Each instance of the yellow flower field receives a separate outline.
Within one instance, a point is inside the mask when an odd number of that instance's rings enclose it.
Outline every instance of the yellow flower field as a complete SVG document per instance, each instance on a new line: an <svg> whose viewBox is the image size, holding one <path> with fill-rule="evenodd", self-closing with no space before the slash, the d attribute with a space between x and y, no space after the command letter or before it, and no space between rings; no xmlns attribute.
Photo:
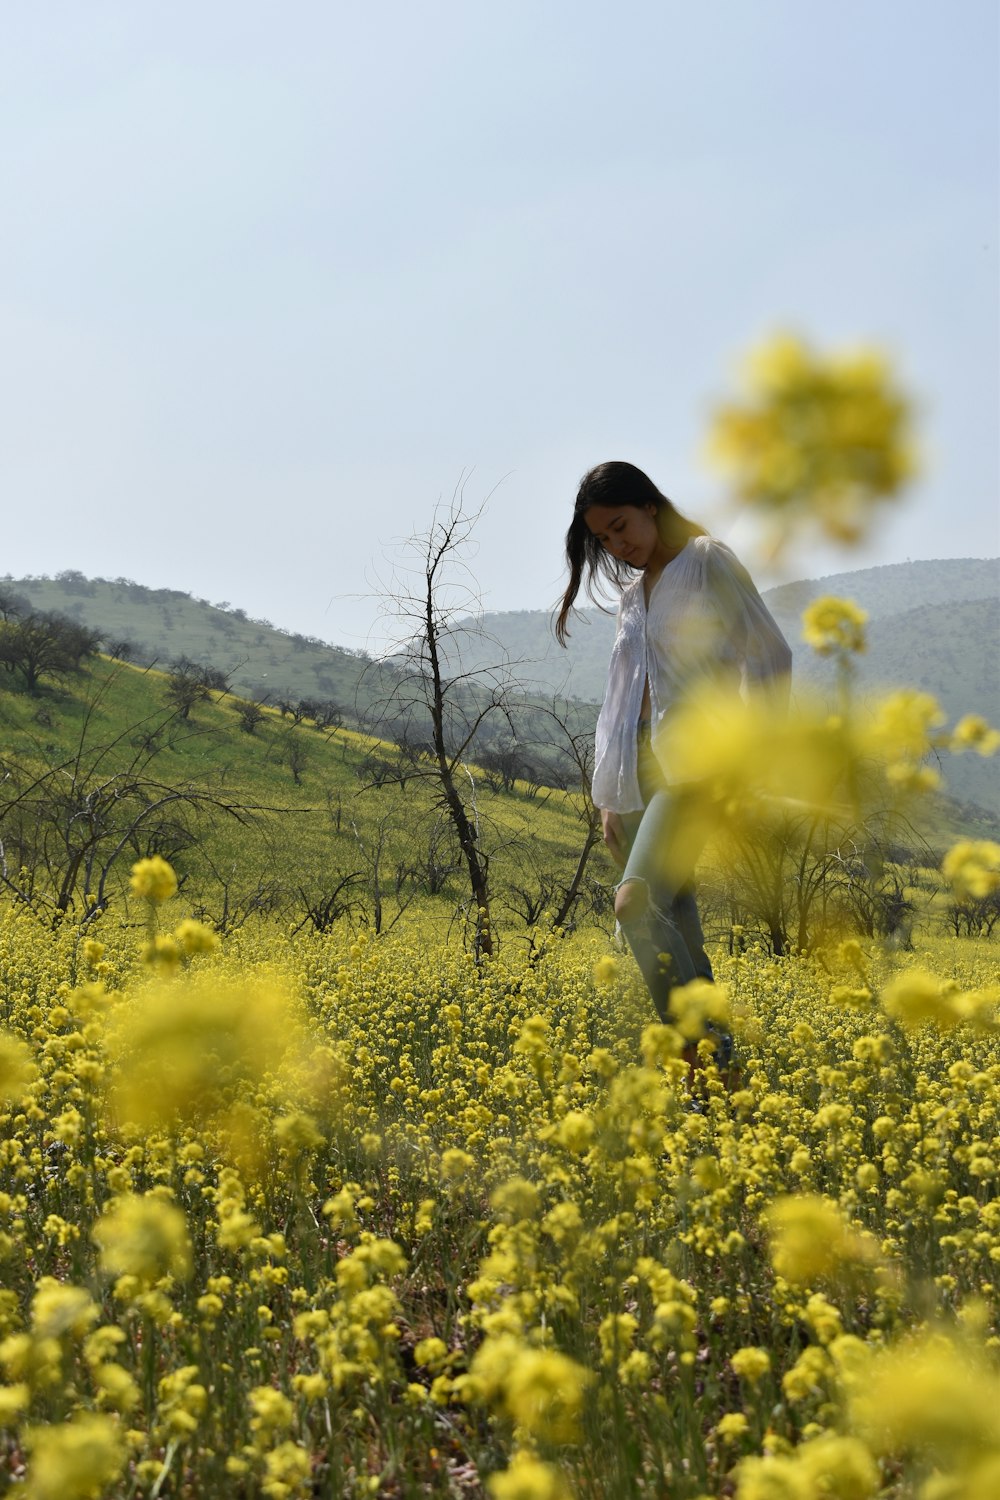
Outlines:
<svg viewBox="0 0 1000 1500"><path fill-rule="evenodd" d="M1000 1416L995 1283L1000 1270L997 1125L1000 1085L996 965L987 943L940 941L918 953L890 956L857 943L779 962L755 951L718 959L720 991L677 996L678 1028L649 1023L648 1000L630 961L596 935L546 939L538 953L480 962L414 931L378 941L246 929L217 947L205 929L161 912L161 928L144 948L112 923L53 934L16 909L1 914L0 1411L3 1484L35 1500L114 1496L496 1496L496 1500L636 1496L737 1496L742 1500L989 1497L1000 1485ZM722 1081L711 1064L691 1076L678 1052L719 1010L721 996L737 1039L738 1076ZM151 908L171 895L163 870L141 869Z"/></svg>

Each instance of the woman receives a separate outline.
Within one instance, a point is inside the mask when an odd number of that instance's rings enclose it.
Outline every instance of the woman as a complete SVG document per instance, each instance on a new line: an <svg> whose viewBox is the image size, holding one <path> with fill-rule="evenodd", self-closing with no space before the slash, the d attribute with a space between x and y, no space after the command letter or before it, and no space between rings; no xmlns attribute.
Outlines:
<svg viewBox="0 0 1000 1500"><path fill-rule="evenodd" d="M730 549L682 516L641 470L626 462L608 462L590 471L581 482L565 544L571 576L556 620L556 637L565 646L568 620L583 580L592 599L595 582L606 581L620 592L617 632L596 737L593 797L601 812L605 842L623 874L616 890L615 910L661 1019L668 1019L670 990L695 978L713 979L691 882L705 834L694 787L671 776L668 723L689 693L707 689L737 695L742 684L761 689L783 706L787 698L791 652L749 577ZM729 1038L718 1038L719 1062L729 1062Z"/></svg>

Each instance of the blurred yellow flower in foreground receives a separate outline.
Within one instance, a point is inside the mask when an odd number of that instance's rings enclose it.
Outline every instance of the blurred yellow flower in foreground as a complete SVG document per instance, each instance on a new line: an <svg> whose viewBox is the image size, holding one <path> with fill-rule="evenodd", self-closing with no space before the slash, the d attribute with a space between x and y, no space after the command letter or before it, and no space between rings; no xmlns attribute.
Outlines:
<svg viewBox="0 0 1000 1500"><path fill-rule="evenodd" d="M971 749L985 758L994 754L1000 749L1000 731L992 727L985 718L977 714L967 714L956 724L951 737L950 748L959 753Z"/></svg>
<svg viewBox="0 0 1000 1500"><path fill-rule="evenodd" d="M172 1130L194 1117L217 1116L231 1104L234 1086L257 1082L278 1070L297 1048L299 1029L288 997L275 983L260 979L241 982L206 975L194 979L154 981L120 1008L110 1043L116 1065L111 1081L113 1103L120 1121Z"/></svg>
<svg viewBox="0 0 1000 1500"><path fill-rule="evenodd" d="M917 761L940 745L933 732L945 722L945 714L937 700L931 695L914 689L904 688L891 693L882 700L877 707L871 731L872 746L892 762L903 760Z"/></svg>
<svg viewBox="0 0 1000 1500"><path fill-rule="evenodd" d="M95 1224L92 1235L100 1251L100 1266L106 1273L133 1277L147 1288L169 1274L182 1281L191 1274L191 1247L185 1216L182 1210L158 1197L127 1194L114 1201L112 1206Z"/></svg>
<svg viewBox="0 0 1000 1500"><path fill-rule="evenodd" d="M791 1453L746 1458L739 1466L738 1500L817 1500L821 1496L833 1500L868 1500L879 1492L881 1482L877 1464L865 1444L857 1438L826 1432L802 1444Z"/></svg>
<svg viewBox="0 0 1000 1500"><path fill-rule="evenodd" d="M723 1027L728 1027L730 1016L729 994L725 986L696 978L684 986L675 988L671 991L669 1004L671 1020L686 1041L698 1041L706 1034L707 1022Z"/></svg>
<svg viewBox="0 0 1000 1500"><path fill-rule="evenodd" d="M803 639L820 655L839 653L863 653L866 649L865 627L869 613L851 600L834 596L823 596L813 601L803 612Z"/></svg>
<svg viewBox="0 0 1000 1500"><path fill-rule="evenodd" d="M889 1454L920 1453L949 1468L975 1470L983 1460L1000 1460L1000 1378L972 1343L959 1343L944 1334L930 1334L873 1356L865 1380L856 1387L849 1404L852 1425L877 1452ZM978 1490L957 1489L946 1493L979 1494Z"/></svg>
<svg viewBox="0 0 1000 1500"><path fill-rule="evenodd" d="M825 357L794 336L782 333L753 350L745 366L746 400L721 406L710 430L709 456L732 481L737 499L765 513L772 523L774 550L778 550L793 530L811 521L837 541L856 543L864 537L874 505L896 494L915 472L910 402L894 382L885 359L872 349Z"/></svg>
<svg viewBox="0 0 1000 1500"><path fill-rule="evenodd" d="M766 1211L763 1218L770 1237L770 1256L775 1273L794 1285L812 1285L819 1281L835 1279L844 1274L878 1265L880 1258L877 1244L870 1235L855 1228L831 1201L815 1195L778 1196Z"/></svg>
<svg viewBox="0 0 1000 1500"><path fill-rule="evenodd" d="M1000 887L1000 844L987 840L964 840L953 846L947 853L942 862L942 871L959 899L984 899Z"/></svg>
<svg viewBox="0 0 1000 1500"><path fill-rule="evenodd" d="M473 1359L467 1383L470 1395L475 1399L500 1406L518 1427L536 1439L554 1443L573 1443L579 1439L579 1425L586 1389L594 1380L593 1373L554 1349L540 1349L525 1344L515 1334L504 1333L484 1341Z"/></svg>
<svg viewBox="0 0 1000 1500"><path fill-rule="evenodd" d="M571 1500L571 1491L557 1468L536 1458L526 1451L520 1451L514 1456L508 1469L492 1476L486 1485L493 1500Z"/></svg>
<svg viewBox="0 0 1000 1500"><path fill-rule="evenodd" d="M171 898L177 891L177 878L170 864L160 856L155 855L138 861L132 866L130 883L133 894L154 904L159 904Z"/></svg>
<svg viewBox="0 0 1000 1500"><path fill-rule="evenodd" d="M26 1044L6 1030L0 1030L0 1100L20 1098L36 1075L36 1067L30 1050Z"/></svg>
<svg viewBox="0 0 1000 1500"><path fill-rule="evenodd" d="M594 964L593 977L595 984L604 985L612 983L618 976L620 971L617 959L611 955L604 955Z"/></svg>
<svg viewBox="0 0 1000 1500"><path fill-rule="evenodd" d="M43 1338L57 1338L68 1332L81 1338L99 1318L99 1310L87 1291L46 1276L38 1281L32 1303L31 1318L33 1331Z"/></svg>
<svg viewBox="0 0 1000 1500"><path fill-rule="evenodd" d="M57 1425L32 1427L27 1431L26 1440L30 1455L27 1493L35 1500L97 1500L122 1473L125 1460L125 1449L120 1427L115 1419L104 1415L81 1414L69 1422Z"/></svg>
<svg viewBox="0 0 1000 1500"><path fill-rule="evenodd" d="M882 990L881 1001L885 1012L911 1031L929 1022L945 1030L965 1023L981 1031L992 1032L1000 1028L1000 986L989 986L979 989L963 991L953 982L940 979L918 968L904 970Z"/></svg>
<svg viewBox="0 0 1000 1500"><path fill-rule="evenodd" d="M710 688L694 693L663 719L657 730L654 749L668 779L678 784L694 786L719 800L724 817L739 809L759 805L764 798L776 799L784 809L793 803L821 809L843 798L846 777L862 756L863 746L856 731L821 702L803 696L788 712L780 711L765 698L758 697L747 703L735 695Z"/></svg>

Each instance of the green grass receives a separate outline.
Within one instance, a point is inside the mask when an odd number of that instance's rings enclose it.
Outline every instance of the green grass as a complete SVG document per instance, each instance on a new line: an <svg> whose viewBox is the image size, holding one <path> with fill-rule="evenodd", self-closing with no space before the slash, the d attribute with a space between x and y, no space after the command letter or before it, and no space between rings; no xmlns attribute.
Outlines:
<svg viewBox="0 0 1000 1500"><path fill-rule="evenodd" d="M320 731L268 710L253 735L240 729L237 699L216 693L182 720L166 703L167 678L161 673L99 658L70 686L44 689L37 697L11 691L0 692L0 727L22 778L29 770L60 790L75 776L80 807L115 775L124 784L138 766L152 798L152 783L198 798L197 812L183 818L191 837L185 847L168 850L190 900L220 925L230 924L252 909L277 913L296 923L346 880L342 896L354 923L375 924L375 881L382 887L382 925L409 907L445 928L458 918L468 893L459 855L426 760L400 782L375 785L383 768L399 759L393 748L348 728ZM569 881L584 837L578 798L549 788L493 791L474 767L462 776L464 789L478 816L481 845L489 853L499 912L513 929L527 927L508 907L538 893L545 879ZM142 840L122 851L114 901L125 909L122 883L132 859L148 851ZM430 867L433 848L450 871L436 880ZM596 852L593 868L612 878L601 850ZM300 761L298 785L290 763L294 755Z"/></svg>

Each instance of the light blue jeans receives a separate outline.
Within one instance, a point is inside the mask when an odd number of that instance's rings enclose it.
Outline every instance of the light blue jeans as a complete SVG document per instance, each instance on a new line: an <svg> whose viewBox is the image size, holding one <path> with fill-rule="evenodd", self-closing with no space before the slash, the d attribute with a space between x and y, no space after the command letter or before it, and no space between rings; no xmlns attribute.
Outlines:
<svg viewBox="0 0 1000 1500"><path fill-rule="evenodd" d="M649 794L645 810L621 815L630 851L617 889L618 893L631 882L644 888L632 905L641 909L638 915L621 915L620 925L640 969L660 1020L670 1021L670 991L698 977L711 982L715 978L706 950L693 884L694 868L702 848L701 820L696 813L694 799L682 788L659 787ZM716 1059L720 1066L730 1063L732 1050L731 1037L709 1024L708 1030L716 1042Z"/></svg>

